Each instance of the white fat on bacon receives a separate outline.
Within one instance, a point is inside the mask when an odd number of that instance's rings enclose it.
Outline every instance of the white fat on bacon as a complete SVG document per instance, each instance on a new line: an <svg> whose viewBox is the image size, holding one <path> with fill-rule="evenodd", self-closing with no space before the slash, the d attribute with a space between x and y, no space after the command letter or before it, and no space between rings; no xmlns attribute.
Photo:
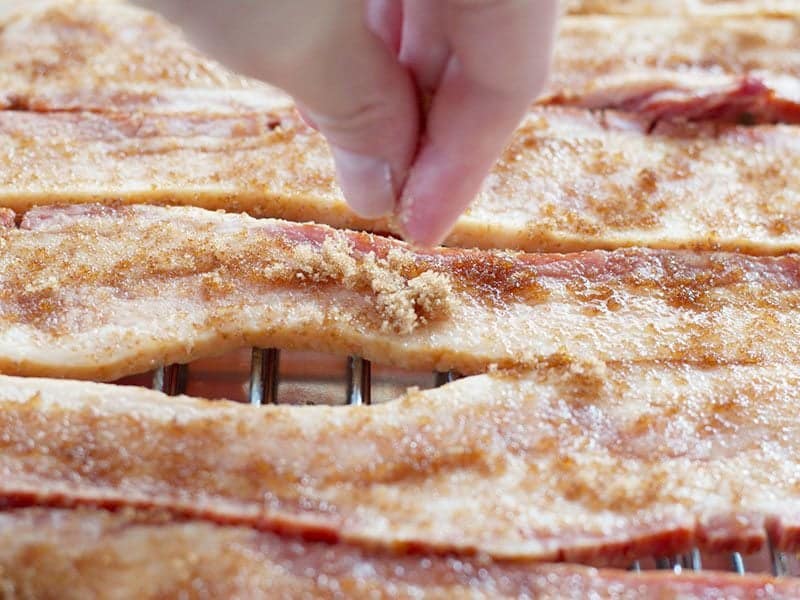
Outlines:
<svg viewBox="0 0 800 600"><path fill-rule="evenodd" d="M596 364L555 360L522 374L500 372L466 378L434 390L414 391L393 402L372 407L256 406L170 397L143 389L80 382L2 377L0 387L0 501L17 505L91 505L160 509L178 515L394 550L483 553L496 558L624 563L637 557L674 555L696 547L709 552L756 552L769 538L776 549L800 550L800 447L800 425L795 408L800 398L800 376L795 365L696 367L684 364Z"/></svg>
<svg viewBox="0 0 800 600"><path fill-rule="evenodd" d="M794 0L563 0L562 5L565 13L578 15L591 14L654 16L678 15L687 17L708 16L727 17L736 16L759 17L800 17L800 5Z"/></svg>
<svg viewBox="0 0 800 600"><path fill-rule="evenodd" d="M652 119L727 121L750 123L767 122L797 123L800 118L800 51L794 42L800 34L800 20L751 17L734 18L628 17L595 15L563 18L560 27L549 89L540 101L594 108L631 110Z"/></svg>
<svg viewBox="0 0 800 600"><path fill-rule="evenodd" d="M212 114L230 114L268 110L290 104L290 99L276 89L232 73L199 52L188 43L178 28L157 15L124 2L104 0L33 0L28 2L5 2L0 11L0 107L18 110L49 111L87 111L128 114L144 111L150 113L176 113L199 110Z"/></svg>
<svg viewBox="0 0 800 600"><path fill-rule="evenodd" d="M662 124L646 136L647 119L613 112L596 113L575 109L543 107L532 110L518 127L471 208L460 218L447 242L453 246L514 248L530 251L567 251L628 246L734 250L757 254L777 254L800 249L800 215L795 159L800 149L800 135L794 126L743 127L708 124ZM191 204L210 208L377 231L393 229L389 222L360 219L348 208L335 181L333 163L324 140L290 110L258 115L113 115L0 111L0 204L23 212L32 206L113 200L125 203Z"/></svg>
<svg viewBox="0 0 800 600"><path fill-rule="evenodd" d="M526 365L554 355L595 356L603 360L674 360L702 364L751 363L800 360L800 347L786 341L800 338L800 256L758 257L729 253L701 253L635 249L567 254L536 254L456 249L416 250L401 241L311 224L301 224L181 207L83 205L34 209L24 216L20 227L0 230L0 370L6 373L110 380L165 364L189 361L247 346L306 349L361 356L400 367L476 373L496 364L505 367Z"/></svg>
<svg viewBox="0 0 800 600"><path fill-rule="evenodd" d="M353 600L395 597L438 599L487 599L536 598L540 600L581 600L585 598L620 598L657 597L663 600L703 600L720 597L730 599L768 597L778 599L800 596L800 583L793 579L708 572L677 575L670 572L635 573L562 565L535 565L528 563L495 563L485 558L425 555L405 556L340 544L332 545L283 537L239 527L221 527L196 521L176 522L144 513L123 512L113 514L98 510L73 510L23 509L0 514L0 590L12 590L11 597L116 600L143 600L179 597L226 598L347 598Z"/></svg>

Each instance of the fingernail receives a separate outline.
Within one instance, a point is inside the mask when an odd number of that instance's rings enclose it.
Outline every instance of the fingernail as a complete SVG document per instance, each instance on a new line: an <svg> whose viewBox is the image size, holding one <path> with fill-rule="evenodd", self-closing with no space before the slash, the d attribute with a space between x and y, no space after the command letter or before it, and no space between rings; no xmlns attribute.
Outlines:
<svg viewBox="0 0 800 600"><path fill-rule="evenodd" d="M318 127L315 121L310 117L308 113L302 110L298 107L297 110L298 114L303 122L310 128L318 132Z"/></svg>
<svg viewBox="0 0 800 600"><path fill-rule="evenodd" d="M365 218L376 218L391 214L394 210L396 195L393 183L391 169L386 161L351 152L334 146L331 149L336 167L338 181L348 203L356 213Z"/></svg>
<svg viewBox="0 0 800 600"><path fill-rule="evenodd" d="M310 111L306 107L300 103L296 103L295 107L297 112L301 119L307 126L316 131L319 130L318 126Z"/></svg>

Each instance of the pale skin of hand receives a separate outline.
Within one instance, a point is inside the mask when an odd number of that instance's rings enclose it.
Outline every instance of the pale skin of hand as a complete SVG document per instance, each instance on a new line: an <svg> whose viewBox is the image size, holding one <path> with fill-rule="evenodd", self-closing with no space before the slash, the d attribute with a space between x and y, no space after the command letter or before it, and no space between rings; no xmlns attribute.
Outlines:
<svg viewBox="0 0 800 600"><path fill-rule="evenodd" d="M197 45L234 70L283 88L294 97L305 119L328 139L335 160L339 184L353 210L366 218L394 215L405 239L424 246L439 244L477 194L483 180L529 106L542 89L548 72L558 0L143 0L138 3L159 11L181 26Z"/></svg>

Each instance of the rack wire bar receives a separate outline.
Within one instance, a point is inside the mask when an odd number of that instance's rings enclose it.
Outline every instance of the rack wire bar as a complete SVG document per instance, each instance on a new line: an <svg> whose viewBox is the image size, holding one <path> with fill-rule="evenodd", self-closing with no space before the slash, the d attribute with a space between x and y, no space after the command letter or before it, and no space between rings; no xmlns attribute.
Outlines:
<svg viewBox="0 0 800 600"><path fill-rule="evenodd" d="M663 570L671 570L678 574L682 573L683 567L683 558L680 554L675 556L667 557L655 557L655 563L656 569Z"/></svg>
<svg viewBox="0 0 800 600"><path fill-rule="evenodd" d="M656 568L662 570L672 569L673 565L671 559L666 557L657 557L655 561Z"/></svg>
<svg viewBox="0 0 800 600"><path fill-rule="evenodd" d="M185 364L171 364L157 368L153 375L152 389L174 396L185 393L188 379L188 366Z"/></svg>
<svg viewBox="0 0 800 600"><path fill-rule="evenodd" d="M672 565L673 570L677 573L681 573L684 567L683 563L684 555L679 554L671 557L670 561Z"/></svg>
<svg viewBox="0 0 800 600"><path fill-rule="evenodd" d="M277 403L278 396L280 351L276 349L252 348L249 384L249 403L255 405ZM348 405L371 405L371 362L357 356L349 356L347 362L347 386L346 399ZM188 365L172 364L161 367L154 372L152 388L171 395L177 395L185 392L188 379ZM677 575L684 570L699 571L703 568L701 552L696 548L686 553L673 556L655 558L655 568L663 570L673 570ZM787 576L789 569L786 554L776 550L770 542L769 546L772 574L776 576ZM746 567L742 554L735 552L730 555L730 564L732 571L745 575ZM435 383L437 387L456 380L460 377L455 371L435 372ZM643 571L641 564L638 560L631 563L629 570L635 572Z"/></svg>
<svg viewBox="0 0 800 600"><path fill-rule="evenodd" d="M280 353L278 349L272 348L266 349L252 348L249 388L249 403L253 405L276 404L278 399L279 369Z"/></svg>
<svg viewBox="0 0 800 600"><path fill-rule="evenodd" d="M346 399L348 405L371 405L371 365L369 361L360 357L350 356L347 362L347 391Z"/></svg>
<svg viewBox="0 0 800 600"><path fill-rule="evenodd" d="M739 552L734 552L731 556L731 562L732 570L739 574L744 575L745 573L745 567L744 562L742 556Z"/></svg>
<svg viewBox="0 0 800 600"><path fill-rule="evenodd" d="M698 549L694 548L688 553L683 555L681 560L683 568L688 569L695 571L698 571L702 569L702 562L701 555Z"/></svg>
<svg viewBox="0 0 800 600"><path fill-rule="evenodd" d="M769 544L769 550L771 561L773 575L778 576L786 576L788 569L785 554L775 549L771 542Z"/></svg>

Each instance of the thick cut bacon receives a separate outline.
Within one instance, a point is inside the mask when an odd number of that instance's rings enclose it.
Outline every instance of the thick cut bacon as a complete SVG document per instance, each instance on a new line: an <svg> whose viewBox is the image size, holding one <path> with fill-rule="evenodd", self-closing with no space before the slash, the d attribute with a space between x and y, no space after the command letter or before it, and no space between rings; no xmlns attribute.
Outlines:
<svg viewBox="0 0 800 600"><path fill-rule="evenodd" d="M795 182L800 139L797 128L786 126L760 126L756 127L662 123L648 135L643 135L644 119L611 112L592 114L583 111L540 109L532 111L521 124L487 180L479 197L456 227L449 241L454 245L505 246L534 251L564 251L631 246L733 250L759 254L776 254L800 249L800 199Z"/></svg>
<svg viewBox="0 0 800 600"><path fill-rule="evenodd" d="M458 249L415 251L401 241L309 224L299 224L179 207L136 206L117 208L88 205L31 210L20 227L0 231L0 368L4 373L100 379L113 379L166 363L182 362L244 346L275 347L356 354L394 366L475 373L491 365L524 365L555 354L591 355L610 360L675 360L711 364L800 360L800 348L791 341L800 338L800 257L760 258L737 254L677 252L636 249L563 255L533 255Z"/></svg>
<svg viewBox="0 0 800 600"><path fill-rule="evenodd" d="M627 246L740 250L757 254L773 254L800 249L800 207L796 158L800 150L800 133L792 126L661 125L649 136L643 135L645 120L610 112L594 114L579 109L540 108L533 110L519 127L470 210L459 221L448 241L449 245L515 248L533 251L566 251ZM385 231L391 228L387 222L361 220L348 209L335 182L333 165L325 141L289 111L242 116L50 114L0 111L0 203L22 212L36 204L121 200L125 202L191 204L301 221L313 220L337 226Z"/></svg>
<svg viewBox="0 0 800 600"><path fill-rule="evenodd" d="M800 20L757 18L673 18L586 16L564 18L560 29L549 91L540 101L569 104L590 108L613 108L638 112L654 120L662 119L797 123L800 119L800 52L795 42L800 36Z"/></svg>
<svg viewBox="0 0 800 600"><path fill-rule="evenodd" d="M690 18L648 18L589 16L565 18L557 46L553 85L544 99L597 108L635 109L655 118L711 119L797 122L800 118L799 52L795 48L800 22L751 16L784 14L783 4L759 3L740 5L709 3L682 5L670 2L671 11L695 15ZM41 110L157 111L168 112L195 110L230 113L252 110L269 110L289 102L285 95L230 73L188 45L178 30L156 15L116 2L50 0L31 4L15 3L0 16L0 91L7 107ZM635 12L636 3L622 2L618 12ZM571 12L589 12L593 7L579 4Z"/></svg>
<svg viewBox="0 0 800 600"><path fill-rule="evenodd" d="M0 377L0 499L9 505L90 505L157 508L193 517L382 548L485 553L496 558L624 563L636 557L674 555L695 546L710 552L758 550L768 537L778 550L800 550L800 422L796 414L800 384L796 365L696 367L683 364L606 366L553 361L525 375L494 374L475 376L373 407L261 407L166 396L142 389L55 380Z"/></svg>
<svg viewBox="0 0 800 600"><path fill-rule="evenodd" d="M195 522L174 523L143 514L111 514L100 511L65 511L32 509L0 514L0 590L8 600L19 598L102 599L211 598L347 598L352 600L391 597L441 599L468 598L472 599L535 598L542 600L647 598L693 600L761 598L788 599L800 596L800 583L796 580L714 573L676 575L662 572L632 573L572 566L497 563L460 557L417 556L407 557L360 550L354 547L293 540L238 527L221 527Z"/></svg>
<svg viewBox="0 0 800 600"><path fill-rule="evenodd" d="M333 164L325 139L300 121L293 109L256 114L217 116L200 113L173 115L134 114L52 113L0 111L0 204L22 212L35 204L70 203L116 200L140 203L189 204L213 209L242 210L256 216L275 216L298 221L321 221L336 226L385 229L387 224L362 220L349 210L335 181Z"/></svg>
<svg viewBox="0 0 800 600"><path fill-rule="evenodd" d="M792 180L797 137L795 129L677 128L664 135L645 137L654 115L726 118L750 110L757 120L793 120L792 115L766 113L792 108L794 101L778 102L774 89L780 72L783 99L790 97L800 69L794 42L798 34L795 22L764 19L728 19L717 28L701 20L574 17L565 21L558 51L554 100L596 107L615 106L644 111L643 118L535 108L525 120L470 211L459 222L447 243L454 245L556 251L635 246L713 248L771 254L800 248ZM326 222L334 226L397 232L389 222L361 220L348 209L335 182L332 162L323 138L299 122L284 97L234 76L189 47L177 31L157 17L120 3L47 1L0 16L0 88L10 99L8 105L37 110L76 110L75 114L0 112L0 202L23 212L33 204L109 200L187 204L246 211L254 215Z"/></svg>
<svg viewBox="0 0 800 600"><path fill-rule="evenodd" d="M797 122L800 118L799 53L795 47L800 21L763 18L759 15L799 14L798 9L788 11L780 1L749 3L649 3L651 12L692 14L692 18L647 18L600 16L566 17L557 46L553 85L543 100L571 103L594 108L622 108L640 111L654 118L669 118ZM191 47L176 29L154 14L117 2L48 0L34 3L14 3L0 14L0 93L6 107L39 110L66 110L176 112L191 110L226 113L270 109L290 103L287 97L275 90L230 73ZM622 2L607 12L635 13L644 3ZM589 1L568 7L571 12L585 13L596 10Z"/></svg>
<svg viewBox="0 0 800 600"><path fill-rule="evenodd" d="M128 113L132 111L173 112L196 110L212 113L233 113L254 110L267 110L288 104L288 98L274 89L232 74L194 49L175 28L156 15L123 3L98 0L46 0L27 2L16 2L0 8L0 107L33 110L84 110Z"/></svg>
<svg viewBox="0 0 800 600"><path fill-rule="evenodd" d="M800 16L800 7L796 0L564 0L565 13L578 15L589 14L626 15L644 15L657 16L678 15L690 17L705 16L746 16L791 17Z"/></svg>

